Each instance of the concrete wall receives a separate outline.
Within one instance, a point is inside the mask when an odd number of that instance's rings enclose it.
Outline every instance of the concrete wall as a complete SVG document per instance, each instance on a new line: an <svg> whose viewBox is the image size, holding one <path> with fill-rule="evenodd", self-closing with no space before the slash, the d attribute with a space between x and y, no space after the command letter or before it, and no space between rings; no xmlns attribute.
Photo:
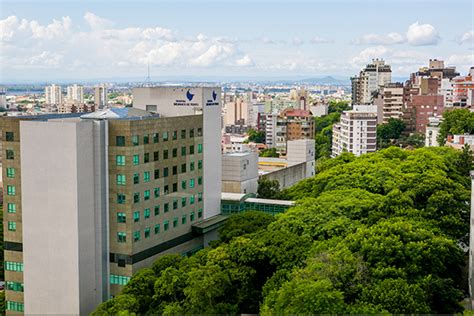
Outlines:
<svg viewBox="0 0 474 316"><path fill-rule="evenodd" d="M277 180L280 184L280 189L289 187L306 178L306 162L301 162L303 163L296 164L286 168L282 169L263 175L265 177L270 180Z"/></svg>
<svg viewBox="0 0 474 316"><path fill-rule="evenodd" d="M102 287L104 256L97 256L104 244L100 239L104 234L97 232L96 218L101 217L103 203L97 197L105 193L96 191L96 172L104 170L95 168L95 162L103 158L97 157L94 146L94 122L49 121L24 121L20 123L21 135L21 150L23 225L24 275L25 314L88 314L101 302L104 296Z"/></svg>

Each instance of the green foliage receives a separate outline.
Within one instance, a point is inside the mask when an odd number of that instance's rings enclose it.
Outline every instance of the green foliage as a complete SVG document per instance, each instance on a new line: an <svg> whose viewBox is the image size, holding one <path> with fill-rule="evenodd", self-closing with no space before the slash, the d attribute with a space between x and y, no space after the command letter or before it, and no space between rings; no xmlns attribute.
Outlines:
<svg viewBox="0 0 474 316"><path fill-rule="evenodd" d="M6 304L5 301L5 291L3 290L4 291L0 291L0 315L5 315L6 306L4 305Z"/></svg>
<svg viewBox="0 0 474 316"><path fill-rule="evenodd" d="M474 134L474 112L472 112L468 109L455 109L453 110L445 111L443 114L443 121L440 125L440 129L438 139L438 141L441 145L445 144L448 135L463 134Z"/></svg>
<svg viewBox="0 0 474 316"><path fill-rule="evenodd" d="M98 307L94 315L123 313L158 314L294 314L339 313L350 314L401 313L450 314L462 312L462 268L464 264L464 252L460 246L467 241L469 222L470 180L466 173L470 162L467 153L444 147L403 150L394 146L381 151L356 158L349 154L323 161L318 167L319 174L279 193L287 198L296 200L296 206L274 218L258 212L249 212L231 216L221 230L220 242L213 247L202 250L190 257L168 255L157 260L151 269L145 269L134 275L120 295Z"/></svg>
<svg viewBox="0 0 474 316"><path fill-rule="evenodd" d="M277 158L279 157L279 153L277 152L276 148L266 148L261 151L259 155L261 157L273 157Z"/></svg>
<svg viewBox="0 0 474 316"><path fill-rule="evenodd" d="M278 198L279 192L279 182L276 180L272 180L268 179L265 177L261 177L258 181L257 197L261 198L270 199L274 199Z"/></svg>
<svg viewBox="0 0 474 316"><path fill-rule="evenodd" d="M401 135L405 128L405 123L401 120L390 118L386 124L382 124L377 126L377 140L379 148L384 148L388 147L391 142L400 138Z"/></svg>
<svg viewBox="0 0 474 316"><path fill-rule="evenodd" d="M248 140L249 142L260 143L265 143L265 132L263 131L257 131L253 129L249 129L248 132Z"/></svg>

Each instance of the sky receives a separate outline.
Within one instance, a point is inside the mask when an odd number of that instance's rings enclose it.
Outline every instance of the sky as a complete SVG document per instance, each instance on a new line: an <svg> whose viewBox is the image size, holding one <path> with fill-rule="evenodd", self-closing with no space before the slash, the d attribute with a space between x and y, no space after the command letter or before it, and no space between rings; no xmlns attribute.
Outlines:
<svg viewBox="0 0 474 316"><path fill-rule="evenodd" d="M119 0L113 1L44 1L2 0L0 6L0 82L50 82L62 80L91 80L105 78L146 78L149 65L152 80L183 77L208 78L274 78L313 77L331 75L346 78L356 73L373 58L383 58L392 66L393 76L403 77L427 64L430 58L444 59L447 65L456 66L461 73L467 73L470 66L474 66L474 2L470 0L431 1L421 0L382 0L360 1L352 0L314 1L200 1Z"/></svg>

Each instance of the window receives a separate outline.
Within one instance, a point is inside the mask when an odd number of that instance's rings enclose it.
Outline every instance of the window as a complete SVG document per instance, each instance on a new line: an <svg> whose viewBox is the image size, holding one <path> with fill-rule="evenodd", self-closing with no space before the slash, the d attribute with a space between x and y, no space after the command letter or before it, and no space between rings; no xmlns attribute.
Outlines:
<svg viewBox="0 0 474 316"><path fill-rule="evenodd" d="M140 231L134 231L133 235L134 239L134 242L138 242L140 239Z"/></svg>
<svg viewBox="0 0 474 316"><path fill-rule="evenodd" d="M172 139L175 140L177 140L177 131L173 131L172 135Z"/></svg>
<svg viewBox="0 0 474 316"><path fill-rule="evenodd" d="M187 130L183 129L181 131L181 139L185 139L186 137L186 131Z"/></svg>
<svg viewBox="0 0 474 316"><path fill-rule="evenodd" d="M137 154L135 155L133 155L133 165L138 165L139 163L139 155Z"/></svg>
<svg viewBox="0 0 474 316"><path fill-rule="evenodd" d="M148 134L144 134L143 137L143 144L149 144L149 136Z"/></svg>
<svg viewBox="0 0 474 316"><path fill-rule="evenodd" d="M7 195L14 196L16 195L16 191L15 186L11 185L7 185Z"/></svg>
<svg viewBox="0 0 474 316"><path fill-rule="evenodd" d="M190 220L191 222L194 221L195 217L195 213L193 210L190 214Z"/></svg>
<svg viewBox="0 0 474 316"><path fill-rule="evenodd" d="M176 210L178 207L178 201L179 200L175 199L173 201L173 210Z"/></svg>
<svg viewBox="0 0 474 316"><path fill-rule="evenodd" d="M163 141L168 141L168 132L163 132Z"/></svg>
<svg viewBox="0 0 474 316"><path fill-rule="evenodd" d="M159 151L155 151L153 154L154 161L159 161Z"/></svg>
<svg viewBox="0 0 474 316"><path fill-rule="evenodd" d="M160 196L160 189L158 188L154 188L154 197L157 198Z"/></svg>
<svg viewBox="0 0 474 316"><path fill-rule="evenodd" d="M164 195L170 194L169 193L169 187L170 186L166 185L164 187Z"/></svg>
<svg viewBox="0 0 474 316"><path fill-rule="evenodd" d="M139 222L140 217L140 213L139 211L135 211L133 214L134 223L135 222Z"/></svg>
<svg viewBox="0 0 474 316"><path fill-rule="evenodd" d="M182 147L181 148L181 156L186 156L186 147L184 146Z"/></svg>
<svg viewBox="0 0 474 316"><path fill-rule="evenodd" d="M202 209L199 209L198 212L198 218L202 218L203 214L203 213Z"/></svg>
<svg viewBox="0 0 474 316"><path fill-rule="evenodd" d="M148 163L150 161L150 157L149 153L144 153L144 163Z"/></svg>
<svg viewBox="0 0 474 316"><path fill-rule="evenodd" d="M23 283L10 281L6 281L6 289L12 291L23 292Z"/></svg>
<svg viewBox="0 0 474 316"><path fill-rule="evenodd" d="M203 149L203 145L202 144L198 144L198 150L197 148L198 153L202 153Z"/></svg>
<svg viewBox="0 0 474 316"><path fill-rule="evenodd" d="M147 208L145 209L144 210L144 217L145 219L150 218L150 210L151 209Z"/></svg>
<svg viewBox="0 0 474 316"><path fill-rule="evenodd" d="M163 175L164 177L168 177L169 171L168 167L165 167L163 170Z"/></svg>
<svg viewBox="0 0 474 316"><path fill-rule="evenodd" d="M6 310L21 312L25 311L24 310L24 304L19 302L10 301L6 301Z"/></svg>
<svg viewBox="0 0 474 316"><path fill-rule="evenodd" d="M181 183L181 187L184 191L186 188L186 180L182 180Z"/></svg>
<svg viewBox="0 0 474 316"><path fill-rule="evenodd" d="M198 202L201 202L202 200L202 193L198 193Z"/></svg>
<svg viewBox="0 0 474 316"><path fill-rule="evenodd" d="M16 204L12 203L7 203L7 207L8 213L16 213Z"/></svg>
<svg viewBox="0 0 474 316"><path fill-rule="evenodd" d="M177 157L177 148L173 148L172 151L172 157L175 158Z"/></svg>
<svg viewBox="0 0 474 316"><path fill-rule="evenodd" d="M168 159L169 155L168 154L168 150L164 150L163 153L163 158L164 160Z"/></svg>
<svg viewBox="0 0 474 316"><path fill-rule="evenodd" d="M133 183L135 184L139 184L139 180L140 178L139 173L134 173L133 179Z"/></svg>
<svg viewBox="0 0 474 316"><path fill-rule="evenodd" d="M125 146L125 136L116 136L116 146Z"/></svg>
<svg viewBox="0 0 474 316"><path fill-rule="evenodd" d="M121 243L125 243L126 241L126 233L124 232L117 232L117 242Z"/></svg>
<svg viewBox="0 0 474 316"><path fill-rule="evenodd" d="M181 200L181 206L184 207L185 207L187 202L187 198L186 197L182 197Z"/></svg>
<svg viewBox="0 0 474 316"><path fill-rule="evenodd" d="M150 227L146 227L144 231L144 236L145 238L149 238L150 236Z"/></svg>
<svg viewBox="0 0 474 316"><path fill-rule="evenodd" d="M139 144L139 139L138 135L133 135L132 138L132 145L134 146L138 146Z"/></svg>
<svg viewBox="0 0 474 316"><path fill-rule="evenodd" d="M199 176L198 179L198 185L202 185L202 176Z"/></svg>
<svg viewBox="0 0 474 316"><path fill-rule="evenodd" d="M201 159L200 161L199 159L198 164L198 168L199 170L202 169L203 164Z"/></svg>
<svg viewBox="0 0 474 316"><path fill-rule="evenodd" d="M144 200L149 200L150 198L150 190L145 190L144 193Z"/></svg>
<svg viewBox="0 0 474 316"><path fill-rule="evenodd" d="M110 284L122 285L122 286L127 284L129 282L130 278L130 277L125 276L117 275L110 274Z"/></svg>
<svg viewBox="0 0 474 316"><path fill-rule="evenodd" d="M178 219L176 216L173 220L173 226L174 228L178 226Z"/></svg>
<svg viewBox="0 0 474 316"><path fill-rule="evenodd" d="M197 135L198 137L202 136L203 132L202 134L202 128L198 128L197 131Z"/></svg>
<svg viewBox="0 0 474 316"><path fill-rule="evenodd" d="M187 216L185 215L183 215L181 221L182 224L186 224L187 218Z"/></svg>
<svg viewBox="0 0 474 316"><path fill-rule="evenodd" d="M6 141L10 141L8 142L14 141L14 133L12 132L6 132L5 137Z"/></svg>
<svg viewBox="0 0 474 316"><path fill-rule="evenodd" d="M178 183L173 183L173 192L177 192L178 190Z"/></svg>
<svg viewBox="0 0 474 316"><path fill-rule="evenodd" d="M123 212L117 212L117 222L120 223L126 223L126 214Z"/></svg>
<svg viewBox="0 0 474 316"><path fill-rule="evenodd" d="M16 231L16 222L10 221L8 221L8 230L11 231Z"/></svg>
<svg viewBox="0 0 474 316"><path fill-rule="evenodd" d="M164 206L164 211L166 214L169 210L169 203L165 203Z"/></svg>
<svg viewBox="0 0 474 316"><path fill-rule="evenodd" d="M158 143L159 139L159 134L158 133L154 133L153 136L153 143Z"/></svg>
<svg viewBox="0 0 474 316"><path fill-rule="evenodd" d="M126 200L126 198L125 194L123 194L119 193L118 195L117 193L117 203L120 204L125 204Z"/></svg>
<svg viewBox="0 0 474 316"><path fill-rule="evenodd" d="M13 262L5 261L5 270L18 272L22 272L23 270L23 263L17 262Z"/></svg>
<svg viewBox="0 0 474 316"><path fill-rule="evenodd" d="M160 230L160 224L156 224L154 228L154 232L155 234L159 234Z"/></svg>
<svg viewBox="0 0 474 316"><path fill-rule="evenodd" d="M134 203L138 203L140 199L140 194L139 192L135 192L133 197L133 201Z"/></svg>
<svg viewBox="0 0 474 316"><path fill-rule="evenodd" d="M126 176L122 174L118 174L117 173L116 178L117 185L126 185Z"/></svg>
<svg viewBox="0 0 474 316"><path fill-rule="evenodd" d="M172 169L172 171L173 175L177 175L178 172L176 171L178 171L177 166L173 166Z"/></svg>
<svg viewBox="0 0 474 316"><path fill-rule="evenodd" d="M192 128L190 129L189 130L189 137L192 137L190 138L194 137L194 129Z"/></svg>
<svg viewBox="0 0 474 316"><path fill-rule="evenodd" d="M169 221L167 220L165 221L164 222L164 229L166 232L169 228Z"/></svg>
<svg viewBox="0 0 474 316"><path fill-rule="evenodd" d="M186 163L185 163L181 165L181 173L186 173L186 165L187 167Z"/></svg>
<svg viewBox="0 0 474 316"><path fill-rule="evenodd" d="M6 159L11 160L15 159L14 158L14 151L12 150L7 149L6 152Z"/></svg>
<svg viewBox="0 0 474 316"><path fill-rule="evenodd" d="M158 205L154 207L154 215L157 216L160 214L160 206Z"/></svg>
<svg viewBox="0 0 474 316"><path fill-rule="evenodd" d="M160 175L160 170L159 169L155 169L154 172L154 179L159 179Z"/></svg>
<svg viewBox="0 0 474 316"><path fill-rule="evenodd" d="M195 163L194 162L190 162L190 171L194 171L195 169Z"/></svg>
<svg viewBox="0 0 474 316"><path fill-rule="evenodd" d="M194 154L194 145L190 145L189 149L189 153L190 155Z"/></svg>
<svg viewBox="0 0 474 316"><path fill-rule="evenodd" d="M189 182L189 186L190 188L194 188L195 184L195 180L194 179L190 179Z"/></svg>
<svg viewBox="0 0 474 316"><path fill-rule="evenodd" d="M7 168L7 177L10 178L14 178L15 176L15 169L13 168L9 168L11 167Z"/></svg>
<svg viewBox="0 0 474 316"><path fill-rule="evenodd" d="M149 171L145 171L144 174L144 182L149 182L150 180L150 173Z"/></svg>
<svg viewBox="0 0 474 316"><path fill-rule="evenodd" d="M125 166L125 155L116 155L116 165L119 166Z"/></svg>
<svg viewBox="0 0 474 316"><path fill-rule="evenodd" d="M190 198L190 203L191 205L194 204L195 200L195 196L193 195L191 195Z"/></svg>

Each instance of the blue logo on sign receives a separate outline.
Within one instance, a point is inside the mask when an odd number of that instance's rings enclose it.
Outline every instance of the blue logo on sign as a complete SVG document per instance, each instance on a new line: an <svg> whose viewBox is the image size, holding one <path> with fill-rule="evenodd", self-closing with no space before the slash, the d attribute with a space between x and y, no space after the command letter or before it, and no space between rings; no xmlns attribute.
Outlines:
<svg viewBox="0 0 474 316"><path fill-rule="evenodd" d="M218 94L214 91L213 90L212 96L214 101L216 101L217 95Z"/></svg>
<svg viewBox="0 0 474 316"><path fill-rule="evenodd" d="M190 101L193 99L194 95L195 94L190 93L190 90L188 90L186 94L187 99Z"/></svg>

